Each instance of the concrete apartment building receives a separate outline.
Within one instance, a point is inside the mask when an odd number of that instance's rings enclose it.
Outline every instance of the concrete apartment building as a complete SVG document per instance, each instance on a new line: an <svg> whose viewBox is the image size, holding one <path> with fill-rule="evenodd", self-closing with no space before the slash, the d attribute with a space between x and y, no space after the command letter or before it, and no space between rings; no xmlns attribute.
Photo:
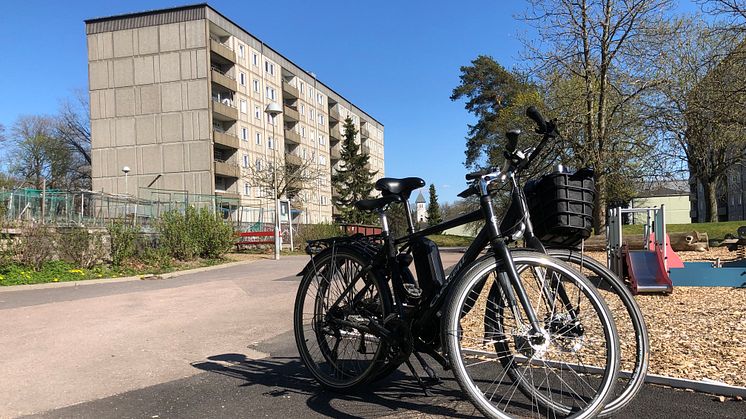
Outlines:
<svg viewBox="0 0 746 419"><path fill-rule="evenodd" d="M241 218L247 221L258 217L259 208L272 209L272 192L259 187L251 174L268 167L274 159L287 165L315 164L323 176L305 188L291 206L299 211L300 222L330 221L333 213L331 175L339 163L343 120L350 115L358 130L360 143L370 156L370 169L384 175L384 136L383 125L330 88L208 5L196 5L86 20L92 140L92 176L94 191L140 196L145 188L185 191L195 194L210 195L240 206ZM274 120L263 111L273 101L284 109ZM126 179L122 169L126 166L131 169Z"/></svg>

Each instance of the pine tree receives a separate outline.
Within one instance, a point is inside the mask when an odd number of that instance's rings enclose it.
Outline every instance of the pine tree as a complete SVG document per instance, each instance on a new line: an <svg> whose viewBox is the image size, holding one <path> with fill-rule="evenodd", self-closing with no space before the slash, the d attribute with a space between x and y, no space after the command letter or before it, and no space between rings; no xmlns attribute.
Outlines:
<svg viewBox="0 0 746 419"><path fill-rule="evenodd" d="M351 118L347 117L344 121L344 134L340 154L341 160L340 165L332 176L333 187L339 192L339 197L335 200L334 204L341 214L341 218L343 222L355 224L371 224L375 222L377 216L371 213L359 211L354 206L355 202L369 197L373 187L372 178L378 172L372 172L368 169L369 155L361 150L360 146L355 141L358 132Z"/></svg>
<svg viewBox="0 0 746 419"><path fill-rule="evenodd" d="M429 226L433 226L438 224L442 222L442 218L439 205L437 200L437 196L434 183L429 186L429 204L427 208L427 221Z"/></svg>

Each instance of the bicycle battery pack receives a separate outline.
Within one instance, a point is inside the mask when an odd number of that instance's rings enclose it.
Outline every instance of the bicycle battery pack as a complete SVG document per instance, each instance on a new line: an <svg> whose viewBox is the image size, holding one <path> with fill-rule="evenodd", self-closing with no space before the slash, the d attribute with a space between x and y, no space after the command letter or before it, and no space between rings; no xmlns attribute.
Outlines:
<svg viewBox="0 0 746 419"><path fill-rule="evenodd" d="M438 246L432 241L424 237L418 239L412 243L411 248L416 270L418 284L425 298L428 298L436 293L445 283L445 275L439 253Z"/></svg>

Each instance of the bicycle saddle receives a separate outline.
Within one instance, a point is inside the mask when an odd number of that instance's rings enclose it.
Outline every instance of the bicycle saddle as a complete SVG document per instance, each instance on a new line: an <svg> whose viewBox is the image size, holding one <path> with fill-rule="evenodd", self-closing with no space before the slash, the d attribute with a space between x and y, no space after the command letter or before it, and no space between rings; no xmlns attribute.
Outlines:
<svg viewBox="0 0 746 419"><path fill-rule="evenodd" d="M380 198L371 199L367 199L358 201L354 204L356 208L366 211L370 211L382 208L394 202L399 202L403 199L398 195L388 195Z"/></svg>
<svg viewBox="0 0 746 419"><path fill-rule="evenodd" d="M377 181L375 185L375 189L382 192L382 196L393 195L398 195L404 200L408 200L412 191L425 186L425 181L422 179L417 177L397 178L390 178L382 178Z"/></svg>

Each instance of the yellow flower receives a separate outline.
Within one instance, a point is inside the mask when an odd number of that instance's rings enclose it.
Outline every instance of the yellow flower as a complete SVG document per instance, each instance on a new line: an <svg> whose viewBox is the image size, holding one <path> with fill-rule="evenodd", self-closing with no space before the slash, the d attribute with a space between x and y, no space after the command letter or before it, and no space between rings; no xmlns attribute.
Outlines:
<svg viewBox="0 0 746 419"><path fill-rule="evenodd" d="M5 277L2 275L0 275L0 280L3 280Z"/></svg>
<svg viewBox="0 0 746 419"><path fill-rule="evenodd" d="M73 270L68 270L69 273L76 273L83 274L83 271L79 269L71 269Z"/></svg>
<svg viewBox="0 0 746 419"><path fill-rule="evenodd" d="M59 279L57 278L53 278L53 282L59 282Z"/></svg>

